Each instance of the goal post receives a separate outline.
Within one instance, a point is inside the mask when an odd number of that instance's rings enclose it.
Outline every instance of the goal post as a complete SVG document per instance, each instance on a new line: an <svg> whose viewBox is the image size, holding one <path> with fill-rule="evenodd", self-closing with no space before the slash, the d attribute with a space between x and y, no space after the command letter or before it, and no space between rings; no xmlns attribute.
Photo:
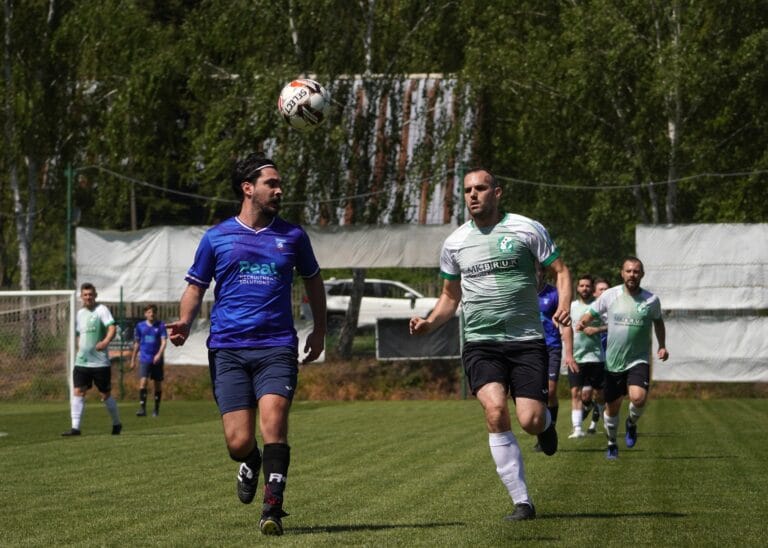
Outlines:
<svg viewBox="0 0 768 548"><path fill-rule="evenodd" d="M27 291L0 291L0 400L23 399L68 399L73 392L72 379L76 347L76 316L77 306L75 290L31 290Z"/></svg>

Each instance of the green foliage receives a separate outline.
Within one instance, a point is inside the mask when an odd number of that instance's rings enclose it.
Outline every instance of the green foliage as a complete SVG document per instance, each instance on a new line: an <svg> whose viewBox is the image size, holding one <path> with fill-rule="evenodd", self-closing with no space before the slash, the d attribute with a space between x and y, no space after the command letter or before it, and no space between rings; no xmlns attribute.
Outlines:
<svg viewBox="0 0 768 548"><path fill-rule="evenodd" d="M31 211L32 286L61 287L64 281L65 165L72 164L77 171L74 200L84 226L122 230L138 228L168 224L213 224L235 211L228 180L231 161L255 149L273 155L286 181L285 217L293 221L337 224L345 214L355 223L410 222L417 207L403 191L397 158L404 124L396 115L379 135L374 124L381 106L398 113L403 100L395 85L412 72L458 77L459 112L454 124L448 116L435 126L433 139L411 144L413 155L404 172L408 183L433 191L467 145L470 164L489 166L505 182L505 208L543 221L563 250L567 263L576 271L613 272L620 257L633 251L636 223L765 222L768 217L768 176L751 172L768 170L768 104L764 99L768 83L768 12L764 1L662 2L595 0L581 2L478 0L398 0L389 2L176 0L162 3L108 0L101 2L15 2L5 57L12 78L0 80L6 146L0 160L0 286L16 286L20 279L16 202ZM285 81L309 73L328 84L337 102L332 118L322 131L301 133L290 130L277 116L274 100ZM347 77L367 72L378 76L364 80L370 101L358 108ZM20 180L18 199L9 185L14 165ZM698 174L736 172L744 176L689 178ZM395 204L388 217L383 204Z"/></svg>
<svg viewBox="0 0 768 548"><path fill-rule="evenodd" d="M536 539L559 545L603 545L609 530L612 545L703 545L758 546L764 544L764 523L754 517L767 514L764 425L768 416L768 400L691 400L653 400L639 423L639 444L632 450L621 448L618 462L606 462L603 435L568 441L567 420L560 421L560 450L551 458L531 451L535 439L513 426L523 452L526 476L539 518L525 523L506 523L501 518L512 510L509 497L494 470L479 404L475 401L326 402L295 401L291 416L291 466L285 501L285 535L278 541L285 546L349 545L354 546L523 546ZM236 466L226 454L219 417L213 402L167 402L159 419L134 417L135 404L119 406L125 424L121 437L110 436L108 414L98 403L89 401L80 439L62 439L58 433L69 426L67 404L0 404L2 481L0 493L9 502L0 516L4 545L83 545L127 545L139 538L149 546L241 546L264 542L256 527L260 505L242 505L235 497L233 476ZM83 481L83 474L97 473L109 481ZM35 488L30 488L30 468L34 468ZM560 416L568 417L566 404Z"/></svg>

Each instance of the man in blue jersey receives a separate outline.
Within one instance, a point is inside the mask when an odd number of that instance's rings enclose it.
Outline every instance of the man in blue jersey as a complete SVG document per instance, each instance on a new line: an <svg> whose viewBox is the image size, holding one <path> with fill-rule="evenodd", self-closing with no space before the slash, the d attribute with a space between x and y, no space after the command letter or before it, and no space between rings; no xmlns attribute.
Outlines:
<svg viewBox="0 0 768 548"><path fill-rule="evenodd" d="M477 397L484 410L491 454L498 474L513 502L514 512L504 518L511 521L534 519L536 513L526 485L521 449L512 431L508 395L514 399L517 419L525 432L537 436L543 452L550 456L557 451L557 432L546 404L548 399L547 378L548 361L538 306L536 284L536 262L541 263L556 275L559 304L552 319L563 326L570 325L571 280L569 271L545 228L533 219L500 211L502 189L495 177L486 169L472 169L463 180L465 201L472 219L458 228L444 242L440 259L441 276L444 280L442 292L434 309L427 318L412 317L409 326L413 335L430 333L453 317L460 303L462 307L464 341L462 360L472 393Z"/></svg>
<svg viewBox="0 0 768 548"><path fill-rule="evenodd" d="M557 388L563 356L565 352L565 364L570 372L577 372L578 368L573 356L573 336L571 327L563 329L552 319L559 306L559 300L557 288L546 282L546 269L539 263L537 267L537 284L539 309L545 337L545 342L548 359L548 399L547 406L553 421L556 425L559 408L559 402L557 392ZM540 452L542 447L537 443L534 447L535 451Z"/></svg>
<svg viewBox="0 0 768 548"><path fill-rule="evenodd" d="M608 335L606 355L606 369L604 425L608 439L607 457L610 461L618 458L618 446L616 442L620 410L624 397L628 395L630 400L628 416L625 425L626 430L625 441L628 448L635 447L637 440L637 421L644 412L650 386L650 374L652 327L659 346L656 356L663 362L670 356L665 346L665 329L659 297L639 286L644 274L643 264L638 258L630 256L622 261L621 275L623 283L604 292L579 319L575 327L576 331L584 331L591 321L602 316L607 317Z"/></svg>
<svg viewBox="0 0 768 548"><path fill-rule="evenodd" d="M114 319L108 307L96 302L97 292L93 284L86 282L80 286L80 295L83 307L78 311L76 318L76 329L78 346L73 373L73 391L70 402L71 428L61 434L65 436L81 436L81 421L84 414L86 401L85 397L88 390L95 385L112 420L112 435L120 435L122 428L117 403L111 395L111 364L108 353L108 346L117 333Z"/></svg>
<svg viewBox="0 0 768 548"><path fill-rule="evenodd" d="M167 335L165 323L157 319L157 306L152 303L144 307L145 320L137 323L134 330L134 342L130 368L134 370L138 361L140 380L140 408L135 415L142 417L146 416L147 385L149 377L154 381L154 404L153 417L159 416L159 411L162 394L162 382L164 378L164 353L167 342Z"/></svg>
<svg viewBox="0 0 768 548"><path fill-rule="evenodd" d="M314 327L307 339L303 364L315 360L323 352L326 329L325 293L321 274L308 235L300 226L288 223L278 216L283 194L281 178L274 161L252 154L235 163L231 186L242 203L239 214L209 229L201 240L186 278L188 285L181 299L179 320L168 324L169 340L176 345L184 344L210 282L215 279L215 299L210 318L209 366L215 398L220 411L227 448L232 459L240 463L237 479L237 493L241 503L251 503L256 494L259 470L263 468L264 496L259 526L262 534L282 535L283 499L290 458L288 439L288 415L298 378L298 342L292 315L291 290L295 270L303 278L314 320ZM264 452L258 446L255 437L257 409Z"/></svg>

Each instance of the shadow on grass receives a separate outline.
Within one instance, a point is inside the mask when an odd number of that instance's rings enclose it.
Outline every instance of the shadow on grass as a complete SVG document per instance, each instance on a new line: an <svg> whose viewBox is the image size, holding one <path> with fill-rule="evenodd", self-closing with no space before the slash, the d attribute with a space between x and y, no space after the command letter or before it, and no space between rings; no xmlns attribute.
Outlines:
<svg viewBox="0 0 768 548"><path fill-rule="evenodd" d="M541 515L537 515L537 519L549 519L572 518L581 519L585 518L604 519L629 518L645 518L649 517L664 518L684 518L689 516L685 513L657 511L651 512L638 512L626 513L618 512L614 513L606 512L563 513L554 513Z"/></svg>
<svg viewBox="0 0 768 548"><path fill-rule="evenodd" d="M467 525L463 522L437 522L433 523L405 524L370 524L348 525L323 525L299 527L291 527L285 531L290 534L338 533L343 532L368 531L374 531L394 529L407 529L411 528L422 529L428 529L442 527L457 527Z"/></svg>

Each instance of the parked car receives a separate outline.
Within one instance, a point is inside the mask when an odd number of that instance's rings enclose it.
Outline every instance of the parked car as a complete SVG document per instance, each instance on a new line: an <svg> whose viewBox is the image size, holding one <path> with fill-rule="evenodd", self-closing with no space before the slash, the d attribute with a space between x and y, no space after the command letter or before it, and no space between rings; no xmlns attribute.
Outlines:
<svg viewBox="0 0 768 548"><path fill-rule="evenodd" d="M374 327L377 318L409 318L415 315L425 316L431 312L437 302L437 298L426 297L411 287L399 281L378 279L366 279L359 312L358 327ZM332 278L324 282L326 295L328 319L329 325L337 325L343 320L348 307L353 283L353 279L336 279ZM308 301L305 296L302 300L300 309L302 318L309 320L312 316Z"/></svg>

